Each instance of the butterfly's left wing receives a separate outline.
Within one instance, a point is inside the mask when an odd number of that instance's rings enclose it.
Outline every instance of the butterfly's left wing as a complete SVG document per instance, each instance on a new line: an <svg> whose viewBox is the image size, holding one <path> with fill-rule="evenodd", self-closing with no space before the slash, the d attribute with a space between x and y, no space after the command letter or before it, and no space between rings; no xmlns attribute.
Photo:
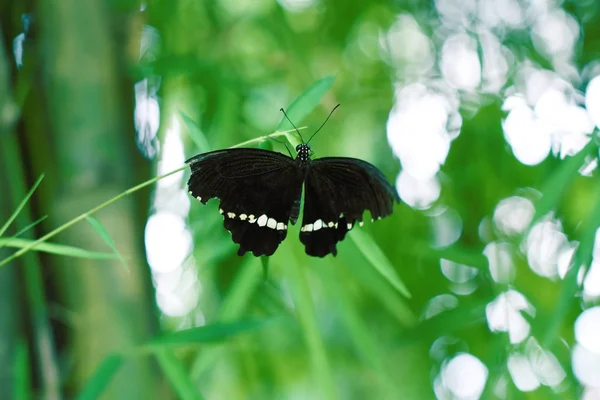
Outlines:
<svg viewBox="0 0 600 400"><path fill-rule="evenodd" d="M392 213L394 201L399 202L398 193L381 172L374 165L358 159L337 157L328 157L315 160L311 162L305 184L305 194L303 218L300 236L300 240L305 246L306 253L313 256L323 257L330 253L337 255L336 244L343 239L348 231L352 228L356 221L361 222L364 211L369 210L373 219L382 218Z"/></svg>
<svg viewBox="0 0 600 400"><path fill-rule="evenodd" d="M218 198L220 202L220 211L223 215L225 228L231 232L233 241L241 246L237 254L242 255L250 250L255 256L272 255L287 235L288 221L295 222L298 215L298 206L301 194L303 176L293 159L280 153L265 150L240 148L222 150L201 154L187 161L190 165L192 173L188 182L190 193L204 204L211 198Z"/></svg>

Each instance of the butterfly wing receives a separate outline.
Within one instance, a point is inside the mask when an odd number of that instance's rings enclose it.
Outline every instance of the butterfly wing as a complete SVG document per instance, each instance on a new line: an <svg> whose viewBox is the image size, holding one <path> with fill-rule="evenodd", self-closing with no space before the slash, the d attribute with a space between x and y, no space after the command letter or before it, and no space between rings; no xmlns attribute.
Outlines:
<svg viewBox="0 0 600 400"><path fill-rule="evenodd" d="M305 194L304 209L300 240L305 246L306 253L312 256L323 257L330 253L337 255L336 244L344 238L346 234L354 225L356 221L361 222L364 211L369 210L373 219L382 218L392 213L394 201L399 202L398 193L381 172L373 165L364 161L352 158L330 157L313 160L311 163L305 183Z"/></svg>
<svg viewBox="0 0 600 400"><path fill-rule="evenodd" d="M218 198L220 202L220 212L224 215L224 227L231 232L233 241L241 246L237 254L242 255L250 250L255 256L272 255L287 235L288 220L295 224L298 214L296 205L300 202L303 176L293 159L280 153L258 149L227 149L201 154L188 160L192 171L188 184L190 194L205 204L210 198Z"/></svg>

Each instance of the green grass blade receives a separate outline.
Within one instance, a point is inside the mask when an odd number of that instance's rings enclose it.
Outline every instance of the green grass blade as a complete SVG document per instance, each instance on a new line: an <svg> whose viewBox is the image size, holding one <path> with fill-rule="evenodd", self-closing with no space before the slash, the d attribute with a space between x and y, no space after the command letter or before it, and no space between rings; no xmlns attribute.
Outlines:
<svg viewBox="0 0 600 400"><path fill-rule="evenodd" d="M261 328L273 320L269 319L267 320L244 320L228 323L215 323L199 327L178 331L160 336L150 341L148 345L144 346L152 349L161 348L165 346L178 345L185 345L203 343L211 343L225 340L237 335L253 331Z"/></svg>
<svg viewBox="0 0 600 400"><path fill-rule="evenodd" d="M271 134L262 136L245 141L229 147L234 148L245 147L252 144L261 143L266 141L270 138L285 137L292 143L289 139L293 133L294 135L296 131L294 128L290 130L282 131L277 131ZM305 127L298 127L299 131L307 128Z"/></svg>
<svg viewBox="0 0 600 400"><path fill-rule="evenodd" d="M151 185L158 181L188 168L188 164L164 174L150 179L122 192L97 206L65 223L38 239L30 243L16 252L0 261L0 267L4 266L13 260L32 250L35 247L60 233L98 211L119 200L141 189Z"/></svg>
<svg viewBox="0 0 600 400"><path fill-rule="evenodd" d="M550 175L540 188L543 197L538 201L535 207L535 214L530 226L536 223L541 218L549 212L553 210L557 207L565 193L566 188L573 180L573 178L579 174L579 170L585 162L586 157L598 149L596 143L592 140L577 154L564 160L554 173Z"/></svg>
<svg viewBox="0 0 600 400"><path fill-rule="evenodd" d="M29 361L29 357L27 345L25 341L20 341L17 345L15 351L15 360L13 364L14 378L13 399L18 400L26 400L30 399L34 396L31 392L31 380L30 371L32 368Z"/></svg>
<svg viewBox="0 0 600 400"><path fill-rule="evenodd" d="M326 92L328 91L333 84L335 77L333 76L329 76L316 82L294 100L286 110L286 112L290 119L297 125L318 106ZM283 116L277 128L278 131L291 129L293 128L289 121Z"/></svg>
<svg viewBox="0 0 600 400"><path fill-rule="evenodd" d="M181 117L189 131L190 138L191 138L199 152L202 153L210 151L211 147L205 134L200 128L192 119L182 112L179 113Z"/></svg>
<svg viewBox="0 0 600 400"><path fill-rule="evenodd" d="M0 229L0 237L2 237L10 225L15 219L24 207L31 197L45 176L42 174L36 181L30 190L25 196L21 203L17 207L13 213L7 220L4 225Z"/></svg>
<svg viewBox="0 0 600 400"><path fill-rule="evenodd" d="M191 380L186 370L187 369L178 358L168 351L164 350L160 350L155 352L156 359L160 367L177 394L177 399L188 400L201 400L203 398L196 387Z"/></svg>
<svg viewBox="0 0 600 400"><path fill-rule="evenodd" d="M319 390L323 399L334 399L338 398L333 380L333 376L322 335L317 322L317 315L310 288L304 272L294 259L291 259L285 263L290 283L290 290L297 313L297 317L301 326L311 360L313 377L319 385Z"/></svg>
<svg viewBox="0 0 600 400"><path fill-rule="evenodd" d="M405 297L394 287L374 268L365 268L364 264L356 261L348 256L342 254L339 261L341 262L340 269L347 267L350 272L353 273L360 285L367 289L398 322L402 327L413 327L417 321L411 308L408 304Z"/></svg>
<svg viewBox="0 0 600 400"><path fill-rule="evenodd" d="M261 256L260 258L262 266L263 272L263 278L264 280L268 279L269 272L269 268L270 258L267 256Z"/></svg>
<svg viewBox="0 0 600 400"><path fill-rule="evenodd" d="M359 250L381 276L385 279L406 298L411 298L411 295L408 289L397 274L391 263L373 239L366 233L359 229L355 229L348 234Z"/></svg>
<svg viewBox="0 0 600 400"><path fill-rule="evenodd" d="M465 248L459 245L455 245L440 249L433 249L428 245L424 244L421 246L415 246L418 248L420 247L421 251L418 255L424 257L434 257L438 259L442 258L456 263L474 267L482 271L489 271L489 264L487 259L483 253L478 251Z"/></svg>
<svg viewBox="0 0 600 400"><path fill-rule="evenodd" d="M86 219L92 227L100 237L111 249L114 253L125 269L129 269L127 264L125 260L122 256L117 249L114 241L106 229L101 223L100 221L95 218L91 216L87 216Z"/></svg>
<svg viewBox="0 0 600 400"><path fill-rule="evenodd" d="M377 336L360 313L360 308L356 303L344 284L347 276L343 268L322 268L318 270L323 280L329 301L337 306L336 313L344 325L343 330L354 344L354 348L357 354L361 359L361 364L375 376L384 390L388 393L393 393L396 387L393 372L389 370L385 367L383 349L379 344L377 340Z"/></svg>
<svg viewBox="0 0 600 400"><path fill-rule="evenodd" d="M588 270L592 261L596 235L596 231L600 225L600 178L594 177L596 184L593 202L594 206L590 214L582 223L579 237L581 238L579 245L575 253L569 270L565 277L561 287L561 291L556 305L547 326L543 328L541 343L543 347L548 348L559 336L557 332L566 315L571 309L572 303L580 300L575 296L579 288L577 277L582 265Z"/></svg>
<svg viewBox="0 0 600 400"><path fill-rule="evenodd" d="M42 217L41 217L35 221L28 225L11 237L16 238L20 236L37 225L44 221L48 216L46 215Z"/></svg>
<svg viewBox="0 0 600 400"><path fill-rule="evenodd" d="M104 390L109 384L111 380L122 364L124 360L122 356L114 354L106 357L95 370L91 378L87 381L85 386L82 391L77 397L78 400L93 400L99 397Z"/></svg>
<svg viewBox="0 0 600 400"><path fill-rule="evenodd" d="M56 255L81 258L94 259L116 259L117 257L111 253L94 252L79 248L60 244L50 243L38 243L32 250ZM34 240L19 238L0 238L0 247L25 248L31 245L34 241Z"/></svg>

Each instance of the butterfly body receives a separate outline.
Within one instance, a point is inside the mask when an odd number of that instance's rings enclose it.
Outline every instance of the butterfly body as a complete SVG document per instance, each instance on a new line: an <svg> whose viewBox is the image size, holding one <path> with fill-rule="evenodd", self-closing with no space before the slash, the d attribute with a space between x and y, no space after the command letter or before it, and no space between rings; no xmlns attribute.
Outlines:
<svg viewBox="0 0 600 400"><path fill-rule="evenodd" d="M305 193L303 218L299 237L308 255L322 257L328 254L337 255L336 245L357 222L361 224L364 211L369 210L374 220L392 214L394 201L399 201L397 192L376 167L362 160L340 157L329 157L312 160L310 145L303 143L296 147L297 156L292 158L280 153L259 149L244 148L219 150L198 155L186 161L191 167L191 175L188 184L190 194L205 204L210 198L218 198L225 228L231 232L233 241L241 246L237 254L242 255L249 251L256 255L272 255L287 235L288 223L295 224L298 219L303 185Z"/></svg>

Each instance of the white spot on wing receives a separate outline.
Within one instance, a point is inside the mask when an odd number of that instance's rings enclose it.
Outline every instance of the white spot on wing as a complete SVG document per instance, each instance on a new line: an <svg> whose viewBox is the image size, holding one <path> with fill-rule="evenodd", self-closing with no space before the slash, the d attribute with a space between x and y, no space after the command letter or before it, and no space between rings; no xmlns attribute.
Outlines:
<svg viewBox="0 0 600 400"><path fill-rule="evenodd" d="M329 222L328 225L329 228L335 227L333 226L335 225L334 222Z"/></svg>
<svg viewBox="0 0 600 400"><path fill-rule="evenodd" d="M198 201L201 201L201 199L202 201L201 196L198 196L196 197Z"/></svg>
<svg viewBox="0 0 600 400"><path fill-rule="evenodd" d="M313 230L313 224L305 224L301 229L302 232L312 232Z"/></svg>
<svg viewBox="0 0 600 400"><path fill-rule="evenodd" d="M276 229L279 230L284 230L286 229L286 225L284 223L280 222L278 223L277 224Z"/></svg>
<svg viewBox="0 0 600 400"><path fill-rule="evenodd" d="M353 225L352 223L347 223L347 228L348 230L352 229Z"/></svg>
<svg viewBox="0 0 600 400"><path fill-rule="evenodd" d="M254 223L256 221L255 216L251 214L251 215L248 216L248 219L249 223Z"/></svg>
<svg viewBox="0 0 600 400"><path fill-rule="evenodd" d="M243 221L247 219L248 216L245 214L240 214L239 217L239 219Z"/></svg>
<svg viewBox="0 0 600 400"><path fill-rule="evenodd" d="M222 210L220 207L219 212L220 214L224 214L223 208Z"/></svg>
<svg viewBox="0 0 600 400"><path fill-rule="evenodd" d="M233 219L233 217L234 219L236 214L232 212L228 212L227 215L228 217Z"/></svg>
<svg viewBox="0 0 600 400"><path fill-rule="evenodd" d="M276 229L277 225L277 221L276 220L272 218L268 218L267 223L267 227L272 229Z"/></svg>
<svg viewBox="0 0 600 400"><path fill-rule="evenodd" d="M363 221L360 221L359 223L359 227L362 227L364 225Z"/></svg>
<svg viewBox="0 0 600 400"><path fill-rule="evenodd" d="M320 230L323 226L323 221L320 219L319 219L315 221L313 225L313 230L316 231Z"/></svg>
<svg viewBox="0 0 600 400"><path fill-rule="evenodd" d="M264 214L257 219L257 224L262 227L266 226L268 219L268 217Z"/></svg>

